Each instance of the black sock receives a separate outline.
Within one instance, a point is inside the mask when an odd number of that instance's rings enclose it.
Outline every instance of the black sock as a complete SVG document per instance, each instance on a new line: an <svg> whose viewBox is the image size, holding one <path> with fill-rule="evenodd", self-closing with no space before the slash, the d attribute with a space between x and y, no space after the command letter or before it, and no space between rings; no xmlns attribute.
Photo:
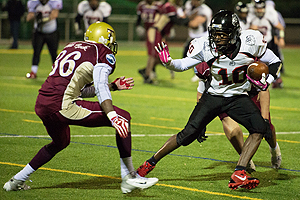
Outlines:
<svg viewBox="0 0 300 200"><path fill-rule="evenodd" d="M236 166L235 171L240 170L246 170L246 167L240 166Z"/></svg>
<svg viewBox="0 0 300 200"><path fill-rule="evenodd" d="M155 166L157 163L156 159L155 159L153 155L151 158L147 160L151 165Z"/></svg>

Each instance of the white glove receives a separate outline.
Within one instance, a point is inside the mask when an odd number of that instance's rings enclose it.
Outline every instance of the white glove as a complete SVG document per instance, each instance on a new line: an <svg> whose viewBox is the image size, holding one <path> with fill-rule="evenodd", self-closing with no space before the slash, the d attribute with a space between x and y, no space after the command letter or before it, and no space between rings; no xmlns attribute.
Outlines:
<svg viewBox="0 0 300 200"><path fill-rule="evenodd" d="M119 117L115 111L112 111L108 113L107 116L110 120L112 124L112 125L117 131L120 136L120 137L125 138L128 136L128 125L129 127L127 120L123 118Z"/></svg>
<svg viewBox="0 0 300 200"><path fill-rule="evenodd" d="M144 27L143 27L139 25L139 26L136 27L136 32L137 36L141 38L145 36L145 32L146 32Z"/></svg>

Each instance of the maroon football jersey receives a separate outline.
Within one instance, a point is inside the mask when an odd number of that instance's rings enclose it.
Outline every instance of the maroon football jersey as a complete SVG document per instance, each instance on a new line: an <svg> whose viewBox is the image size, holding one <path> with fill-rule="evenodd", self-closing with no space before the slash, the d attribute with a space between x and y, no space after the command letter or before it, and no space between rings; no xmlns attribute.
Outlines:
<svg viewBox="0 0 300 200"><path fill-rule="evenodd" d="M37 99L37 103L46 106L53 111L57 111L61 110L62 106L62 101L72 101L76 99L80 95L80 91L85 85L93 82L93 72L94 66L98 63L105 63L111 67L113 72L115 68L115 64L116 60L111 50L106 46L102 44L95 43L89 42L73 42L65 46L65 47L57 57L52 67L53 68L48 77L44 83L39 91L39 95Z"/></svg>
<svg viewBox="0 0 300 200"><path fill-rule="evenodd" d="M144 24L144 28L147 30L150 26L151 28L155 22L156 16L159 12L162 5L162 3L158 1L155 1L150 5L144 1L142 1L138 4L137 9L137 15L140 15Z"/></svg>

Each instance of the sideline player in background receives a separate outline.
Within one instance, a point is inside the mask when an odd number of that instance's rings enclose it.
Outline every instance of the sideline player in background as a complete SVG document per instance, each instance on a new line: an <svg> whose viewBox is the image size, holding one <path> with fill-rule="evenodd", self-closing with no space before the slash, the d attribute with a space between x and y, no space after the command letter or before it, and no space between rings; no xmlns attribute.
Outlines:
<svg viewBox="0 0 300 200"><path fill-rule="evenodd" d="M255 13L255 17L252 19L250 27L251 29L258 30L263 34L268 44L268 48L270 49L274 52L276 56L280 57L281 56L279 47L282 48L285 46L284 35L284 29L283 25L279 22L278 12L273 8L270 6L266 7L266 3L265 0L255 0L254 9ZM282 80L279 73L277 80L276 78L274 81L277 84L272 84L272 88L282 88L283 86ZM279 37L276 37L275 33L275 29L279 29Z"/></svg>
<svg viewBox="0 0 300 200"><path fill-rule="evenodd" d="M78 36L82 36L83 34L91 24L97 22L97 21L104 22L108 23L108 18L111 14L112 9L110 5L106 1L94 0L84 0L78 4L77 11L77 15L75 19L74 30L75 28L75 34ZM83 20L84 26L84 28L81 27L81 20Z"/></svg>
<svg viewBox="0 0 300 200"><path fill-rule="evenodd" d="M262 77L260 81L247 80L246 76L247 66L253 62L258 58L269 65L275 72L281 64L280 60L271 50L267 49L267 45L259 31L251 30L247 30L240 32L240 27L237 15L229 11L222 10L215 14L209 26L209 37L205 37L197 38L192 41L186 58L173 60L169 53L168 47L163 43L156 48L162 63L169 69L177 71L184 71L192 68L202 62L207 62L211 69L211 73L208 86L200 99L199 103L195 107L184 129L177 134L171 136L161 148L148 160L143 163L136 171L143 177L150 172L161 159L179 147L188 145L197 139L202 130L218 115L225 112L233 119L242 125L249 131L249 135L243 146L241 154L234 172L231 177L228 187L232 189L244 188L249 189L255 188L259 183L259 179L248 176L245 171L248 163L256 152L264 136L268 140L272 135L259 110L247 94L251 87L250 82L263 90L267 89L266 77Z"/></svg>
<svg viewBox="0 0 300 200"><path fill-rule="evenodd" d="M151 71L147 79L146 72L145 72L147 68L153 68L154 71L156 65L161 63L156 52L154 48L155 43L149 41L148 29L153 26L155 22L157 22L160 16L160 10L163 4L161 1L147 0L143 1L141 1L137 6L137 14L136 31L140 38L141 37L146 34L146 43L148 58L147 63L145 68L139 70L139 73L143 76L145 84L146 83L151 83L152 80L155 75L152 74L155 72Z"/></svg>
<svg viewBox="0 0 300 200"><path fill-rule="evenodd" d="M169 0L164 4L163 4L160 10L159 17L159 19L154 21L156 22L150 27L149 28L147 32L148 49L151 49L151 56L155 58L152 58L153 62L149 63L147 63L147 65L145 69L141 69L138 71L142 76L144 79L144 83L153 84L154 82L154 78L150 76L153 71L155 71L155 68L157 59L157 55L154 48L155 46L156 45L162 41L166 41L166 37L169 35L174 24L187 26L189 22L189 18L184 18L178 17L177 13L177 9L181 7L182 5L182 0ZM174 78L173 73L171 70L171 78Z"/></svg>
<svg viewBox="0 0 300 200"><path fill-rule="evenodd" d="M52 64L55 60L57 55L57 51L59 43L59 33L57 27L57 18L59 14L59 10L61 10L63 6L62 0L30 0L27 2L28 12L26 20L28 22L34 20L34 27L32 40L32 44L34 51L32 61L31 72L26 74L27 78L33 79L37 78L38 65L40 61L40 55L44 44L46 43L50 53L52 61Z"/></svg>
<svg viewBox="0 0 300 200"><path fill-rule="evenodd" d="M115 56L117 49L116 35L114 29L109 25L103 22L96 22L89 27L85 34L84 41L80 41L67 44L55 61L53 65L53 69L39 91L35 107L35 111L42 121L49 135L52 139L52 142L44 146L26 166L6 183L3 188L7 191L11 191L31 188L25 184L31 174L48 162L59 152L68 146L70 142L70 125L76 125L88 127L114 127L116 130L116 141L120 156L122 181L121 186L122 193L127 193L137 188L145 189L157 183L159 179L153 178L144 178L137 175L132 163L131 150L131 137L130 122L131 118L130 113L115 106L112 103L111 91L132 89L134 79L130 78L121 77L108 84L108 76L114 72L116 61ZM93 102L84 100L80 97L93 97L98 96L98 102ZM88 86L92 84L93 82L95 86Z"/></svg>

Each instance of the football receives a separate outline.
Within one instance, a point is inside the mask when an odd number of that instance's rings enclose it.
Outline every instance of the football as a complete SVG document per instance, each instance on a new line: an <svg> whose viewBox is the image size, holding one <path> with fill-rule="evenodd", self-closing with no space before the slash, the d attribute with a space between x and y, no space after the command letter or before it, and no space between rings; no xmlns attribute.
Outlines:
<svg viewBox="0 0 300 200"><path fill-rule="evenodd" d="M265 75L269 74L269 70L268 66L264 63L259 61L257 61L252 63L248 66L247 71L247 73L249 77L257 81L261 80L263 72L264 74L265 72Z"/></svg>

